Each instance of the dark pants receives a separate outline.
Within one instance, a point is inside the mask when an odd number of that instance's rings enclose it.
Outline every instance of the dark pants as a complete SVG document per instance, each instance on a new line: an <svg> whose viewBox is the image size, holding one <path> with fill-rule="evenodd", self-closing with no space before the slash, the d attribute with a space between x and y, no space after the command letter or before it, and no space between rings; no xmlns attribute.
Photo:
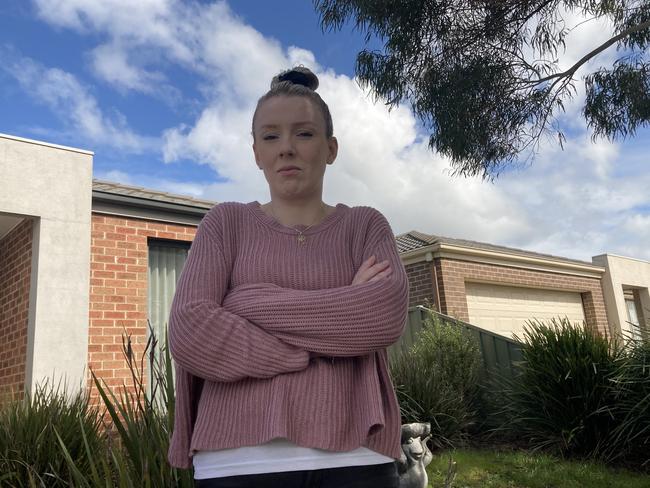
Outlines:
<svg viewBox="0 0 650 488"><path fill-rule="evenodd" d="M294 471L248 475L233 476L195 481L197 488L348 488L398 488L399 482L396 468L394 463L313 470Z"/></svg>

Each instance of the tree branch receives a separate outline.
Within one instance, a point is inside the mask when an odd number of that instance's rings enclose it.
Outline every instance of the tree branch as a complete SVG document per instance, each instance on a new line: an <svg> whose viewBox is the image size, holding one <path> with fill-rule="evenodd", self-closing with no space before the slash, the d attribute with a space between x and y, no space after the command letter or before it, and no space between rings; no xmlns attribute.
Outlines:
<svg viewBox="0 0 650 488"><path fill-rule="evenodd" d="M646 21L634 27L628 29L613 37L601 45L584 56L570 68L563 72L551 75L535 80L531 80L531 84L537 85L549 80L559 78L570 77L584 64L597 55L622 39L633 33L649 28L650 28L650 21Z"/></svg>

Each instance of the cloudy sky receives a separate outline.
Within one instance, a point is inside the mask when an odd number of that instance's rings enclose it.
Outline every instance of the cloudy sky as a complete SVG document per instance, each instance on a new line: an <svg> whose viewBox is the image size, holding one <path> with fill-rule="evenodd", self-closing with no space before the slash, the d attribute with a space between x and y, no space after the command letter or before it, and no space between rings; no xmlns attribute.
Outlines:
<svg viewBox="0 0 650 488"><path fill-rule="evenodd" d="M450 176L448 161L426 148L426 137L406 106L389 113L382 103L375 104L354 81L354 60L364 36L348 27L337 33L322 33L310 0L257 1L131 0L3 0L0 4L0 132L95 151L94 173L97 178L220 201L268 201L268 190L251 154L250 121L253 107L274 74L297 63L311 67L321 79L320 93L330 106L340 147L339 157L326 176L325 202L375 206L387 216L397 234L411 230L505 245L586 260L605 252L650 260L650 172L648 168L650 130L641 131L636 138L624 142L592 141L581 116L582 86L559 121L569 135L563 151L553 141L544 144L534 162L503 174L493 182ZM606 23L586 22L572 30L561 66L569 66L610 34ZM607 64L617 53L613 50L604 52L586 68ZM583 19L568 17L577 25Z"/></svg>

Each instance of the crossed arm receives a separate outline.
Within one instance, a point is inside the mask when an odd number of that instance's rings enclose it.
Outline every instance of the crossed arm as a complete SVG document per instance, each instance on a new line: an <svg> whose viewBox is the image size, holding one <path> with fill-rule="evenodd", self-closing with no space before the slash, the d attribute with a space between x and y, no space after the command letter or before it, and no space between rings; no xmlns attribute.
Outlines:
<svg viewBox="0 0 650 488"><path fill-rule="evenodd" d="M390 345L397 340L402 331L407 305L407 280L390 232L365 249L364 260L350 285L338 288L308 291L289 289L266 283L241 286L233 290L227 290L227 266L219 245L206 230L200 228L178 284L171 312L169 337L171 353L180 367L195 376L213 381L236 381L247 377L268 378L279 374L300 371L308 366L310 355L350 356L363 355Z"/></svg>
<svg viewBox="0 0 650 488"><path fill-rule="evenodd" d="M405 318L408 286L406 277L396 252L392 251L395 246L392 235L372 249L373 254L364 263L357 273L351 285L337 288L305 291L285 288L267 283L245 285L234 289L225 298L223 306L226 310L255 324L285 343L320 355L337 356L355 356L362 355L384 348L397 341L402 332ZM388 258L378 263L374 262L376 253Z"/></svg>
<svg viewBox="0 0 650 488"><path fill-rule="evenodd" d="M247 377L260 378L269 378L279 374L302 370L309 364L309 354L306 350L287 344L249 321L230 312L221 305L226 294L228 278L224 270L228 269L221 251L205 228L200 227L178 282L169 317L169 343L170 351L176 362L181 368L195 376L212 381L236 381Z"/></svg>

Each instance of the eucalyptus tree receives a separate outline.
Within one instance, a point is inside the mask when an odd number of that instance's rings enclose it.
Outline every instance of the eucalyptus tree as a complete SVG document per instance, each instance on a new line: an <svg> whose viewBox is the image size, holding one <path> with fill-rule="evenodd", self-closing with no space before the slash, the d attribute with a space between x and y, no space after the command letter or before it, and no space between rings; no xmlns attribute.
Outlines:
<svg viewBox="0 0 650 488"><path fill-rule="evenodd" d="M340 29L350 23L366 34L366 47L356 55L356 74L360 83L391 107L407 102L430 133L429 147L451 158L455 174L492 178L512 163L533 158L543 136L556 137L561 145L566 138L557 120L568 100L576 94L576 82L584 82L586 94L582 111L593 137L621 139L631 136L650 121L650 61L647 54L650 41L650 1L591 0L314 0L324 30ZM578 17L585 23L601 18L612 30L606 42L594 43L582 57L569 65L562 60L571 29L570 18ZM617 56L612 64L588 72L579 80L577 71L612 45L617 47ZM383 43L383 49L373 50L368 47L372 38Z"/></svg>

